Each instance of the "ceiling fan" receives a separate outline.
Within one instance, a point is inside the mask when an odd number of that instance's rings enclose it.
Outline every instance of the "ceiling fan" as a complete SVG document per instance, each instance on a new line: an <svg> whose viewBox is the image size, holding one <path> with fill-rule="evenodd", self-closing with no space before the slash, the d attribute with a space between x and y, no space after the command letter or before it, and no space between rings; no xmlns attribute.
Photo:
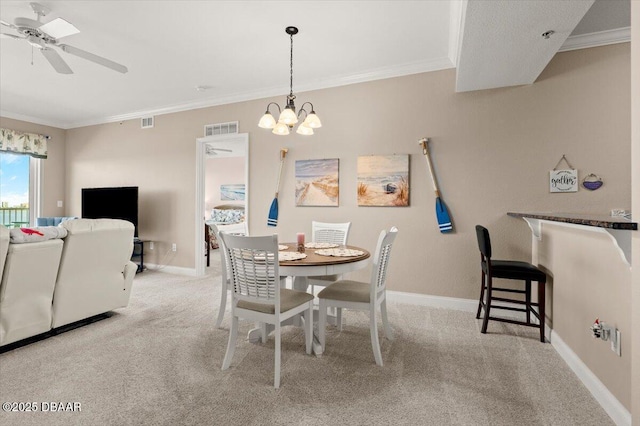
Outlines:
<svg viewBox="0 0 640 426"><path fill-rule="evenodd" d="M221 148L215 148L208 145L206 147L206 155L220 155L215 151L228 152L233 152L233 150Z"/></svg>
<svg viewBox="0 0 640 426"><path fill-rule="evenodd" d="M29 4L37 17L36 20L25 18L15 18L13 24L0 20L0 24L17 31L21 36L5 33L0 33L0 37L26 41L33 47L37 48L58 73L67 74L73 74L72 70L52 46L56 47L67 53L77 56L121 73L127 73L127 67L102 57L66 44L60 43L59 39L81 32L73 24L61 18L57 18L45 23L41 22L41 18L47 15L51 10L45 6L33 2Z"/></svg>

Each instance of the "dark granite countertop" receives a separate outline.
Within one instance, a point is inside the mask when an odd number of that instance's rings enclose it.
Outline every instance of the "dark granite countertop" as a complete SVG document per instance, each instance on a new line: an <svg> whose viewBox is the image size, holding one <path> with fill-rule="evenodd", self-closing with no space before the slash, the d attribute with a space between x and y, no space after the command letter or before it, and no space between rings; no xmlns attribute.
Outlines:
<svg viewBox="0 0 640 426"><path fill-rule="evenodd" d="M605 228L625 230L638 230L638 224L622 217L613 217L605 215L576 214L566 213L525 213L507 212L508 216L520 218L526 217L536 219L560 222Z"/></svg>

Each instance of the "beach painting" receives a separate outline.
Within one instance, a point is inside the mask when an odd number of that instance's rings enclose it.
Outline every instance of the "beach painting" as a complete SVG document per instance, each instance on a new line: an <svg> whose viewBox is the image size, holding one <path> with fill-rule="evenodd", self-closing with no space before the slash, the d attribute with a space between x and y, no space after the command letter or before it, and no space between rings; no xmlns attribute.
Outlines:
<svg viewBox="0 0 640 426"><path fill-rule="evenodd" d="M387 206L400 207L409 206L409 155L404 153L399 155L373 156L359 156L357 162L357 197L359 206Z"/></svg>
<svg viewBox="0 0 640 426"><path fill-rule="evenodd" d="M245 199L245 184L223 184L220 186L221 200L225 200L244 201Z"/></svg>
<svg viewBox="0 0 640 426"><path fill-rule="evenodd" d="M295 165L296 188L295 190L296 206L328 206L337 207L339 202L339 159L321 159L317 160L296 160Z"/></svg>

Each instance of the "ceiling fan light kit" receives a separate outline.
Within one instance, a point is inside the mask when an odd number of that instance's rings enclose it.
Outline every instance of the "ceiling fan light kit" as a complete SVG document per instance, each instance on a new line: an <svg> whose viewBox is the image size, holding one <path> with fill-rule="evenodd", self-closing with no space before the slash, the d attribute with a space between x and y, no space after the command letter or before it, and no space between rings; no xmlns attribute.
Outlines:
<svg viewBox="0 0 640 426"><path fill-rule="evenodd" d="M316 114L312 102L304 102L297 115L294 101L296 97L293 93L293 35L298 34L298 28L290 26L285 29L286 33L290 35L290 93L287 97L286 105L282 110L277 103L273 102L269 103L264 114L257 125L261 128L272 129L272 133L279 135L288 135L304 113L304 119L295 132L302 135L313 135L316 128L320 128L322 124L319 118ZM279 117L277 122L269 110L272 105L278 108ZM309 113L304 107L309 104Z"/></svg>
<svg viewBox="0 0 640 426"><path fill-rule="evenodd" d="M59 39L81 32L73 24L61 18L57 18L43 24L40 19L49 13L50 9L38 3L29 3L38 20L26 18L15 18L13 24L0 19L0 24L18 32L21 36L5 33L0 34L4 38L26 40L31 46L39 49L47 60L58 73L65 74L73 74L71 69L55 50L50 47L55 46L67 53L81 58L121 73L129 72L127 67L105 58L66 44L59 43Z"/></svg>

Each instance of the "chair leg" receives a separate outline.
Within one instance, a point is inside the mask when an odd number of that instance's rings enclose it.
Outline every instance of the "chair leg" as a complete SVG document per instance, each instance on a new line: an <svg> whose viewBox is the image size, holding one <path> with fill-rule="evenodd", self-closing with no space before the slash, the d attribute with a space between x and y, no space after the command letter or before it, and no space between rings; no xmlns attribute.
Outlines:
<svg viewBox="0 0 640 426"><path fill-rule="evenodd" d="M309 308L304 312L305 332L305 339L306 353L310 355L312 351L313 329L313 301L309 301Z"/></svg>
<svg viewBox="0 0 640 426"><path fill-rule="evenodd" d="M342 308L337 307L335 308L336 312L336 324L339 331L342 331L343 329L342 312Z"/></svg>
<svg viewBox="0 0 640 426"><path fill-rule="evenodd" d="M232 318L231 329L230 331L228 344L225 356L222 367L222 370L225 370L229 368L232 359L234 354L237 339L238 329L238 317L234 315Z"/></svg>
<svg viewBox="0 0 640 426"><path fill-rule="evenodd" d="M390 326L388 319L387 309L386 302L386 297L381 303L381 314L384 327L385 335L389 341L394 339L393 332Z"/></svg>
<svg viewBox="0 0 640 426"><path fill-rule="evenodd" d="M319 299L319 310L318 333L318 338L323 354L325 349L326 328L327 316L327 304L325 299Z"/></svg>
<svg viewBox="0 0 640 426"><path fill-rule="evenodd" d="M486 301L484 304L484 310L485 310L481 333L485 334L487 330L488 323L490 314L491 303L492 297L492 277L487 275L486 280Z"/></svg>
<svg viewBox="0 0 640 426"><path fill-rule="evenodd" d="M484 295L486 283L486 276L483 270L482 272L481 285L481 290L476 318L477 319L481 318L480 317L482 307L484 298Z"/></svg>
<svg viewBox="0 0 640 426"><path fill-rule="evenodd" d="M374 305L370 305L370 324L371 342L375 360L377 365L383 366L383 362L380 349L378 335L376 315L375 314L376 310Z"/></svg>
<svg viewBox="0 0 640 426"><path fill-rule="evenodd" d="M281 324L278 319L275 325L275 360L274 383L274 388L278 389L280 386L280 377L281 355Z"/></svg>
<svg viewBox="0 0 640 426"><path fill-rule="evenodd" d="M544 343L545 341L545 290L546 282L538 282L538 311L540 318L540 341Z"/></svg>
<svg viewBox="0 0 640 426"><path fill-rule="evenodd" d="M525 294L526 316L526 322L527 324L531 324L531 282L530 280L526 280Z"/></svg>
<svg viewBox="0 0 640 426"><path fill-rule="evenodd" d="M207 259L207 267L211 266L210 265L210 244L208 241L207 243L206 255Z"/></svg>
<svg viewBox="0 0 640 426"><path fill-rule="evenodd" d="M221 328L221 326L224 316L226 308L226 302L228 290L227 288L227 284L226 280L223 279L222 286L221 300L220 304L219 311L216 322L216 326L217 328Z"/></svg>
<svg viewBox="0 0 640 426"><path fill-rule="evenodd" d="M256 323L257 328L260 328L261 336L261 343L266 343L268 338L267 333L267 324L265 323Z"/></svg>

